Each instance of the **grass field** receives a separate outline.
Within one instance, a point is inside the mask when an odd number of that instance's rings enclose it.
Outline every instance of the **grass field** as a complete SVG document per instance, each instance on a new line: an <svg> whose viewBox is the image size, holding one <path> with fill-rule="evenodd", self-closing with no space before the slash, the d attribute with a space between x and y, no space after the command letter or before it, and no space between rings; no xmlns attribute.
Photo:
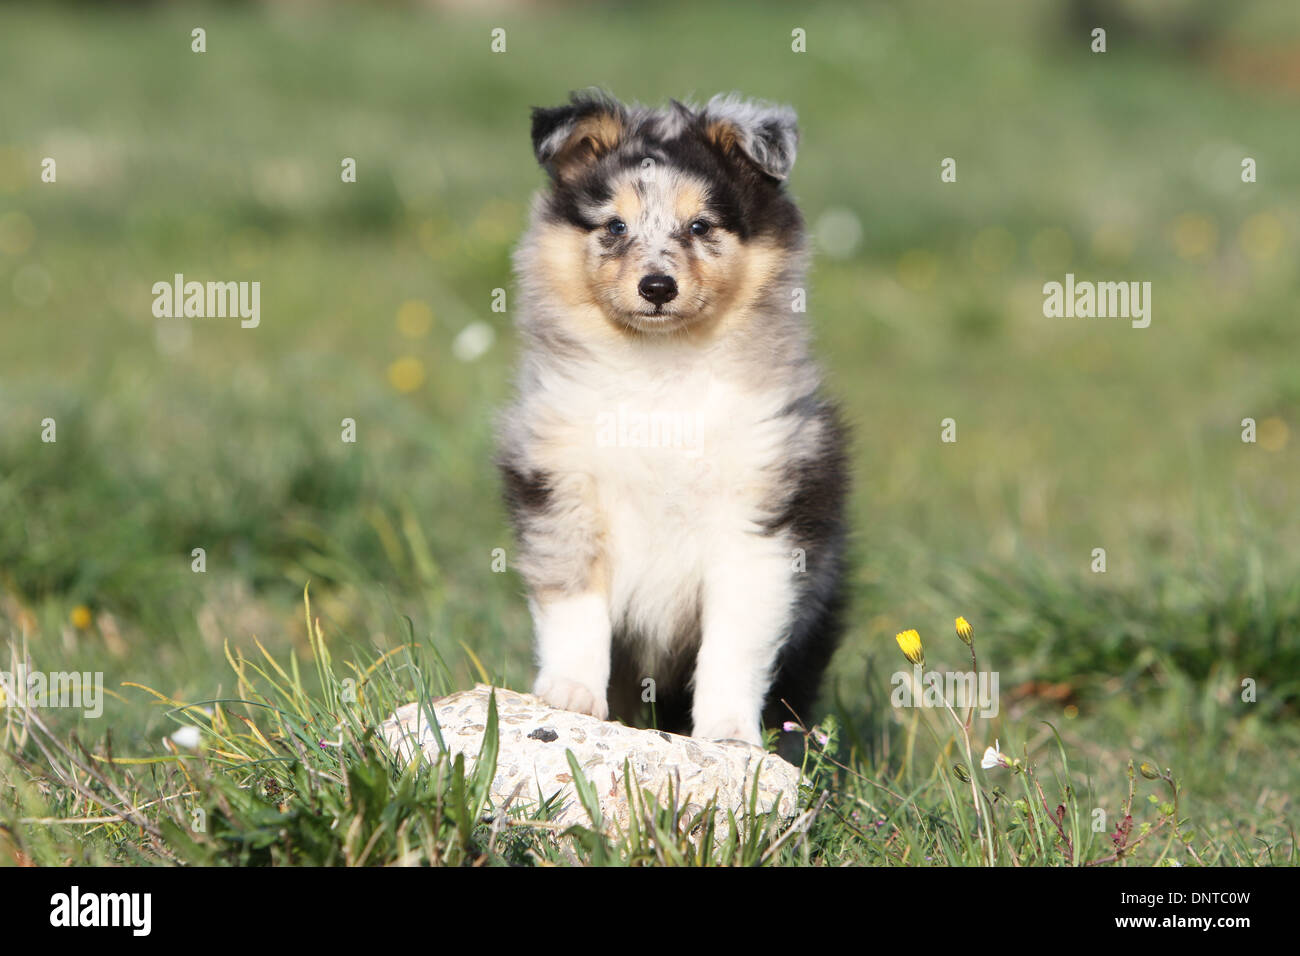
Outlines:
<svg viewBox="0 0 1300 956"><path fill-rule="evenodd" d="M975 757L995 741L1034 774L973 768L996 827L997 863L1109 863L1132 777L1134 834L1119 863L1294 864L1300 761L1300 241L1300 18L1281 4L1237 4L1203 43L1176 44L1150 25L1111 30L1105 55L1051 8L1052 4L752 6L742 17L723 5L507 8L482 19L380 7L207 6L0 7L0 662L29 657L35 670L103 672L108 697L102 718L45 709L41 730L0 708L0 862L583 862L980 863L960 740L944 713L891 708L889 675L905 665L893 635L916 627L934 666L963 665L954 616L974 623L981 664L1001 671L1001 713L974 726ZM649 103L734 89L795 105L803 137L791 184L817 240L808 311L832 386L856 429L852 621L816 718L834 750L811 739L813 824L792 837L752 827L704 852L668 814L638 843L578 834L565 852L524 822L500 835L482 823L482 775L396 768L365 734L394 704L482 679L528 689L531 630L518 576L492 572L492 549L511 547L491 460L493 415L506 398L515 346L508 313L492 312L493 289L513 291L508 257L540 178L527 141L527 111L591 84ZM260 281L262 322L153 318L151 286L174 276ZM1116 319L1045 319L1041 287L1065 277L1152 283L1151 327ZM340 711L338 681L367 674L364 707ZM196 721L206 729L199 755L162 739ZM178 705L255 696L278 709L226 703L203 715ZM201 838L183 826L196 806L212 819ZM507 52L491 53L489 30L507 28ZM1242 157L1257 160L1258 182L1241 182ZM357 183L340 182L342 158L356 159ZM207 30L207 52L190 52L193 27ZM957 182L940 182L943 158L957 159ZM300 744L342 733L339 751ZM57 160L57 182L40 181L44 157ZM792 29L806 30L807 53L791 52ZM957 442L940 441L942 419L956 420ZM1257 442L1242 442L1243 418L1257 421ZM1178 785L1131 771L1144 761ZM344 418L356 420L356 443L340 440Z"/></svg>

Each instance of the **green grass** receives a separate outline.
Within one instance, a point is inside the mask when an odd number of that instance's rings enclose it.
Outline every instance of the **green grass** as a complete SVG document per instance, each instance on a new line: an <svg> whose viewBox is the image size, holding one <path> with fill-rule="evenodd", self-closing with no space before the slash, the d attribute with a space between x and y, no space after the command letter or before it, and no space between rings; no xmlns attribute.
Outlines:
<svg viewBox="0 0 1300 956"><path fill-rule="evenodd" d="M166 726L196 728L198 746L167 740L149 757L121 756L110 737L90 749L53 731L40 710L6 709L1 766L10 818L0 835L9 862L46 864L333 865L844 865L1236 865L1294 863L1294 846L1270 820L1247 836L1189 816L1183 773L1144 762L1114 769L1129 789L1110 815L1090 773L1071 762L1070 747L1049 723L1041 747L1004 748L1003 766L979 770L934 712L914 707L900 729L879 726L868 741L833 714L807 732L799 806L792 819L757 811L757 785L747 808L685 806L679 794L639 791L626 825L605 822L593 786L570 753L575 793L590 822L562 827L552 819L556 802L500 804L489 791L497 765L497 711L489 708L483 750L474 761L448 754L402 762L383 742L376 728L396 706L411 699L425 702L454 688L445 659L415 640L382 655L337 663L308 600L304 618L313 657L305 669L296 655L281 663L258 644L253 658L228 650L233 689L213 699L179 702L144 686L130 685L138 707L150 707ZM884 779L868 752L898 748ZM952 712L953 721L965 720L979 740L981 720Z"/></svg>
<svg viewBox="0 0 1300 956"><path fill-rule="evenodd" d="M944 715L889 707L895 631L918 627L933 660L960 665L964 651L948 629L958 613L977 624L982 658L1001 671L1003 710L975 738L1033 766L1051 810L1009 769L975 773L995 812L1001 863L1068 863L1049 811L1066 806L1075 863L1106 858L1135 762L1173 770L1179 806L1130 859L1233 864L1293 862L1300 731L1300 340L1300 170L1295 88L1234 67L1233 50L1285 58L1300 30L1262 4L1243 4L1202 53L1112 32L1110 54L1093 57L1052 18L1008 2L992 7L757 7L741 18L720 5L510 11L486 21L391 9L330 8L305 18L252 6L0 10L0 642L46 670L102 671L112 695L99 721L47 709L45 738L1 709L0 861L483 862L978 863L972 806L951 766L966 760ZM811 825L793 834L715 819L718 847L700 855L692 825L648 809L660 830L606 846L589 832L557 843L543 821L492 826L472 769L399 767L366 734L394 705L479 679L469 648L499 685L527 689L531 630L517 576L492 573L492 549L511 547L491 465L492 417L507 397L514 346L509 315L489 311L540 176L528 149L525 109L594 83L645 101L734 89L795 104L803 132L792 187L815 231L827 210L847 210L862 224L862 242L842 259L819 249L810 279L810 315L834 390L855 426L853 618L815 721L833 724L834 753L812 756ZM262 325L153 319L150 286L174 273L262 282ZM1042 318L1040 286L1065 274L1153 282L1153 325ZM1171 784L1136 775L1135 821L1159 824ZM455 336L474 320L493 326L497 343L475 363L452 357ZM379 661L360 712L341 710L330 688ZM203 756L172 754L161 741L180 721L205 727ZM400 358L418 358L425 378L412 392L396 391L387 371ZM307 582L333 661L323 661L300 604ZM280 708L230 704L203 718L179 706L236 697ZM396 320L412 300L433 313L428 331ZM91 818L143 806L131 823L30 823ZM179 836L196 807L211 821L204 839ZM346 718L345 748L307 745ZM288 681L274 672L293 658L320 663ZM1241 155L1259 160L1259 183L1239 182ZM507 27L508 53L489 53L488 29ZM58 183L38 182L42 157L58 158ZM939 160L958 159L958 183L939 183ZM358 159L358 183L339 182L341 157ZM188 52L194 25L208 29L208 53ZM1258 445L1239 441L1245 416L1261 423ZM957 418L958 443L939 442L940 419ZM792 27L807 29L809 53L790 53ZM57 420L58 443L39 441L43 418ZM1107 549L1107 573L1089 571L1094 547ZM359 423L355 446L339 441L346 417ZM195 547L207 549L207 573L190 571Z"/></svg>

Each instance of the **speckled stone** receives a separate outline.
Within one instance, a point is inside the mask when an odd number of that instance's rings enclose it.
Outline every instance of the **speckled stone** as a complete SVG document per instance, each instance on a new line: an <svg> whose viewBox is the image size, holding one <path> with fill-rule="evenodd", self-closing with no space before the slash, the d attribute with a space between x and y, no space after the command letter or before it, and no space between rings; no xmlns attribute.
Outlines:
<svg viewBox="0 0 1300 956"><path fill-rule="evenodd" d="M588 779L596 787L606 823L626 826L629 812L623 778L625 759L631 768L638 788L666 802L670 783L679 795L678 805L697 811L716 794L720 810L741 810L747 807L757 773L759 810L777 809L784 821L795 816L800 772L788 762L759 748L738 743L720 743L630 727L555 708L536 696L495 688L500 736L497 768L491 791L498 809L509 800L511 809L530 806L538 798L561 794L553 820L563 825L591 822L574 793L566 749L573 752ZM429 702L451 755L463 754L470 765L482 747L491 687L481 685ZM438 744L416 702L402 706L380 727L385 739L403 761L413 760L417 748L432 760L438 757Z"/></svg>

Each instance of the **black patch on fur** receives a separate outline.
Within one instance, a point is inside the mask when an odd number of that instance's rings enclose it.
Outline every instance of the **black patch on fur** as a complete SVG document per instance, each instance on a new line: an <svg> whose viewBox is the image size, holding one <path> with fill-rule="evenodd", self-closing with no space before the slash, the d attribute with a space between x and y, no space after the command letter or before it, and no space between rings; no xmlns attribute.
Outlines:
<svg viewBox="0 0 1300 956"><path fill-rule="evenodd" d="M552 193L546 208L546 217L552 221L559 222L564 222L585 230L591 230L597 228L598 224L594 221L589 219L583 214L579 196L571 190L566 189Z"/></svg>
<svg viewBox="0 0 1300 956"><path fill-rule="evenodd" d="M786 414L797 416L806 423L815 423L822 428L825 437L816 457L797 459L788 466L782 486L793 491L764 527L766 533L789 530L800 548L820 543L842 530L842 512L848 489L848 468L845 430L835 405L815 394L800 398L786 409Z"/></svg>
<svg viewBox="0 0 1300 956"><path fill-rule="evenodd" d="M769 534L785 531L805 554L805 571L797 574L797 602L790 635L781 648L764 712L764 725L777 728L788 719L810 720L810 710L816 699L824 673L842 635L847 597L845 584L847 524L844 512L849 489L847 434L836 406L817 395L809 395L792 404L786 412L821 427L824 437L816 455L791 462L783 483L786 493L763 528Z"/></svg>
<svg viewBox="0 0 1300 956"><path fill-rule="evenodd" d="M545 510L550 500L550 489L548 476L539 471L526 472L522 471L509 462L499 461L498 466L503 479L503 497L509 514L513 522L517 525L523 517Z"/></svg>
<svg viewBox="0 0 1300 956"><path fill-rule="evenodd" d="M620 719L633 726L654 727L663 731L688 736L691 732L692 683L699 641L690 642L677 654L653 666L653 673L647 673L636 657L635 648L642 646L634 635L624 630L615 633L607 698L612 719ZM648 677L655 681L655 703L642 702L643 681Z"/></svg>
<svg viewBox="0 0 1300 956"><path fill-rule="evenodd" d="M634 726L652 726L671 733L690 735L692 726L693 679L702 626L702 594L697 594L690 617L681 624L684 631L673 641L674 653L648 665L641 660L640 652L648 643L624 620L615 622L612 632L611 671L607 694L611 718L620 719ZM652 705L641 700L645 678L654 679L656 700Z"/></svg>
<svg viewBox="0 0 1300 956"><path fill-rule="evenodd" d="M618 258L625 255L633 240L631 234L615 235L606 231L597 241L602 250L602 258L607 259Z"/></svg>

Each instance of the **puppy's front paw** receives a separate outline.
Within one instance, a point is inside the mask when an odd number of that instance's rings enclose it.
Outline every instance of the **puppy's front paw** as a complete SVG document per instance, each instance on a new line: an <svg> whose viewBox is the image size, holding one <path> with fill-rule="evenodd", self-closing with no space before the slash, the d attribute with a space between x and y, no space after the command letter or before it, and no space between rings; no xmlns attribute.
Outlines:
<svg viewBox="0 0 1300 956"><path fill-rule="evenodd" d="M602 720L608 719L608 706L604 693L595 691L580 682L563 677L540 673L534 685L533 693L542 698L555 707L574 712L587 714Z"/></svg>

